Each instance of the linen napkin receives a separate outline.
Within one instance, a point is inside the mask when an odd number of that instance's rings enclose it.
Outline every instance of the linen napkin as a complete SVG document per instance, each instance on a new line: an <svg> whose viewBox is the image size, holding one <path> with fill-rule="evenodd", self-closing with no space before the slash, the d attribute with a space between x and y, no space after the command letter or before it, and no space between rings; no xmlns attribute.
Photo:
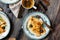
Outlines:
<svg viewBox="0 0 60 40"><path fill-rule="evenodd" d="M14 4L10 4L9 7L12 12L15 16L16 17L18 17L18 14L20 9L21 3L21 1L17 2L19 3Z"/></svg>

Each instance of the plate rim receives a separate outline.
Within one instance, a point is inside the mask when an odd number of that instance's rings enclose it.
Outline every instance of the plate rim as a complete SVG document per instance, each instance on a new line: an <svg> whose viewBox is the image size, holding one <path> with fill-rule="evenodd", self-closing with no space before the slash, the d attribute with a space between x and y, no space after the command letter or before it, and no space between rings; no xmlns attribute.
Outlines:
<svg viewBox="0 0 60 40"><path fill-rule="evenodd" d="M1 2L5 4L14 4L20 1L20 0L17 1L12 3L2 2L4 1L0 0L0 2Z"/></svg>

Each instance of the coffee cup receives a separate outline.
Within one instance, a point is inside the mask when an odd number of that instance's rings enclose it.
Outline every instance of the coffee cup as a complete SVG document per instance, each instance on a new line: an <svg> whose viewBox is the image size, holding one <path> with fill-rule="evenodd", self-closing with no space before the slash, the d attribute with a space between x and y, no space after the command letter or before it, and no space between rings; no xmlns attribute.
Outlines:
<svg viewBox="0 0 60 40"><path fill-rule="evenodd" d="M36 8L38 7L34 6L35 2L34 0L21 0L21 4L23 8L28 9L32 9L30 8L38 9Z"/></svg>

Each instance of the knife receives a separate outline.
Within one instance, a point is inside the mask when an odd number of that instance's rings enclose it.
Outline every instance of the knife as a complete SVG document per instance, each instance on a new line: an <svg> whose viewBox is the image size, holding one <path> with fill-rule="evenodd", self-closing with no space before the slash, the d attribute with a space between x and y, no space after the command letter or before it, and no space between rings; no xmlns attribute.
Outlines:
<svg viewBox="0 0 60 40"><path fill-rule="evenodd" d="M23 16L23 14L25 10L22 6L21 4L21 6L18 14L18 18L22 18Z"/></svg>

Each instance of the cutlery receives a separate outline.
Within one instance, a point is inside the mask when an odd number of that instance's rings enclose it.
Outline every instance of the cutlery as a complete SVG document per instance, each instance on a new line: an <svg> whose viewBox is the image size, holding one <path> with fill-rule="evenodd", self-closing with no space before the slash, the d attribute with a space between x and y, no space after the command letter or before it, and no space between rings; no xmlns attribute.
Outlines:
<svg viewBox="0 0 60 40"><path fill-rule="evenodd" d="M21 6L18 14L18 18L22 18L23 16L23 12L26 10Z"/></svg>
<svg viewBox="0 0 60 40"><path fill-rule="evenodd" d="M41 17L41 16L38 15L35 17L40 18L42 19L43 23L44 24L52 31L53 30L50 25L47 24Z"/></svg>

